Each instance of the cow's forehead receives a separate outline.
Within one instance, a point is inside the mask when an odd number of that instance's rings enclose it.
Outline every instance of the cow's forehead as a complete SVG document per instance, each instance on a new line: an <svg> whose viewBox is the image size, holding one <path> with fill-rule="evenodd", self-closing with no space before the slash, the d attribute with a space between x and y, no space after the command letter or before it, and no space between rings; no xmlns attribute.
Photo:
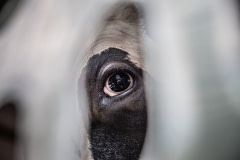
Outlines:
<svg viewBox="0 0 240 160"><path fill-rule="evenodd" d="M89 58L90 58L94 55L99 54L103 51L109 48L115 48L120 49L128 53L128 59L132 62L138 67L144 69L143 60L142 38L142 34L143 32L140 23L139 11L137 7L135 6L131 6L126 12L126 6L122 6L118 8L120 9L114 10L112 10L112 11L105 20L104 20L102 29L99 32L95 40L90 47L90 49L86 52L84 64L85 66L87 62ZM122 16L120 15L124 13L126 13ZM129 19L129 17L133 17Z"/></svg>

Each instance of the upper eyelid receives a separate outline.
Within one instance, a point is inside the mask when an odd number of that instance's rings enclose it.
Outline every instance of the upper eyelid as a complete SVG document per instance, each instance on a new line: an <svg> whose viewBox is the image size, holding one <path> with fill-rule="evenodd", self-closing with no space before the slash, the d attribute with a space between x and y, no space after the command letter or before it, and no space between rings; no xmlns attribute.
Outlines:
<svg viewBox="0 0 240 160"><path fill-rule="evenodd" d="M114 68L115 69L120 68L118 69L124 68L128 68L130 67L126 64L122 62L113 62L115 63L110 63L105 66L100 70L99 75L100 78L104 76L103 75Z"/></svg>

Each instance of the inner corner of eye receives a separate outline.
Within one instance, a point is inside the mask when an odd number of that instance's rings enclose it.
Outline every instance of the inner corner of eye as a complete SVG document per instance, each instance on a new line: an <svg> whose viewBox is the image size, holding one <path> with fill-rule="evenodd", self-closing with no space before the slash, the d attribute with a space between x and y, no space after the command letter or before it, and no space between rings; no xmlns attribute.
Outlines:
<svg viewBox="0 0 240 160"><path fill-rule="evenodd" d="M104 86L104 90L103 88L104 93L111 97L118 95L117 93L110 92L109 89L106 88L108 87Z"/></svg>

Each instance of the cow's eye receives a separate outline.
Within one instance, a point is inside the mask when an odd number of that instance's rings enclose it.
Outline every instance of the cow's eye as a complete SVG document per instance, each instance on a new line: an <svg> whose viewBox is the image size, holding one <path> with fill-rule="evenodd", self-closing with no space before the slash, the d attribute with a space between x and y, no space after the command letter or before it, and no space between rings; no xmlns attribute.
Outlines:
<svg viewBox="0 0 240 160"><path fill-rule="evenodd" d="M105 83L104 89L104 93L111 97L121 94L127 91L133 87L133 85L134 81L132 76L128 73L123 71L119 71L110 75L107 79Z"/></svg>

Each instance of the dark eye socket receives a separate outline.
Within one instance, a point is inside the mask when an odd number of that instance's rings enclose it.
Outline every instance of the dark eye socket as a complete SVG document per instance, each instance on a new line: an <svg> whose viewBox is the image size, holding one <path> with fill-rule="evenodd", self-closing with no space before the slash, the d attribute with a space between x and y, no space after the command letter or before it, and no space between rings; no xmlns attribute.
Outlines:
<svg viewBox="0 0 240 160"><path fill-rule="evenodd" d="M132 88L133 84L133 77L128 73L123 71L119 71L110 75L107 79L105 83L104 89L104 93L111 97L121 94L127 91Z"/></svg>

